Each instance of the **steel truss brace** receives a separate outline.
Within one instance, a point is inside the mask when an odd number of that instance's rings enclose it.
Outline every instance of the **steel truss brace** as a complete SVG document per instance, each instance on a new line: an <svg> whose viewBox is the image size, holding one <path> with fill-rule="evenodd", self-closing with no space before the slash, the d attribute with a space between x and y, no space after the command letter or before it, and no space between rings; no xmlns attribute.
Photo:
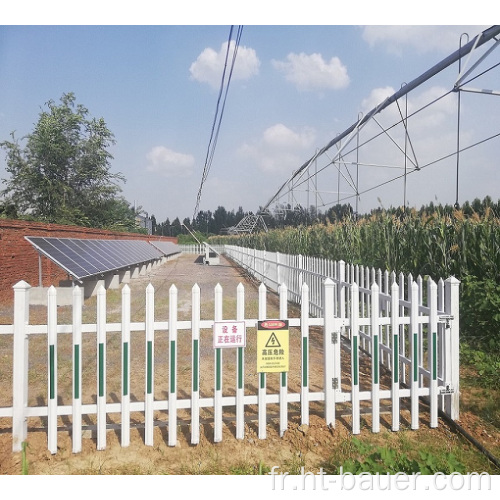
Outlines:
<svg viewBox="0 0 500 500"><path fill-rule="evenodd" d="M291 178L286 181L264 207L266 209L279 197L284 189L292 181L303 174L316 159L327 151L333 146L339 143L347 137L347 140L334 157L334 161L338 159L346 145L350 143L355 134L372 118L390 105L409 93L457 61L461 60L465 56L491 40L495 40L495 45L486 52L486 56L498 45L499 41L496 37L500 36L500 26L496 25L485 30L479 34L472 40L440 62L412 81L401 87L400 89L358 120L343 132L330 141L326 146L319 150L307 161L298 169L293 173ZM461 74L457 80L456 87L462 81L464 77L470 73L470 70ZM478 61L473 67L477 67Z"/></svg>

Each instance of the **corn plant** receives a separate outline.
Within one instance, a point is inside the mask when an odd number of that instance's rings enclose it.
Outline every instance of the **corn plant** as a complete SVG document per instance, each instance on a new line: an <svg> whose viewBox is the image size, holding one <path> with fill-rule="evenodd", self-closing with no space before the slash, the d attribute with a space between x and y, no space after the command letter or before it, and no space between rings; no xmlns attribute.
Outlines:
<svg viewBox="0 0 500 500"><path fill-rule="evenodd" d="M268 251L313 256L392 271L432 277L435 281L455 275L462 283L462 311L480 310L486 313L481 316L481 330L496 338L500 347L500 322L495 311L488 312L489 306L483 302L487 299L489 304L496 303L496 294L500 287L500 219L492 208L491 201L485 199L484 204L473 202L476 212L466 203L463 210L429 208L420 210L385 212L379 212L360 218L349 216L332 223L328 221L310 226L288 227L263 233L234 236L216 237L211 239L214 243L231 244ZM464 325L469 331L464 334L474 334L474 324L465 320ZM483 286L489 290L494 289L494 296L479 293Z"/></svg>

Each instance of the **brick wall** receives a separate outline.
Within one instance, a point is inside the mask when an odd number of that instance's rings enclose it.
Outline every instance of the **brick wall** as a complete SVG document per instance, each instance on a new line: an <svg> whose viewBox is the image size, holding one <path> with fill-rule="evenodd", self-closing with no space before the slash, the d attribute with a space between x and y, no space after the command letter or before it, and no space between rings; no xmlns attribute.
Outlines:
<svg viewBox="0 0 500 500"><path fill-rule="evenodd" d="M5 302L11 302L13 298L12 286L22 279L33 286L38 286L40 282L39 261L38 251L26 240L24 236L77 238L82 239L136 239L150 241L171 241L177 243L177 238L146 235L134 233L118 232L74 226L69 226L18 220L0 219L0 301ZM41 259L42 281L43 286L58 285L59 281L67 279L67 274L58 266L43 256Z"/></svg>

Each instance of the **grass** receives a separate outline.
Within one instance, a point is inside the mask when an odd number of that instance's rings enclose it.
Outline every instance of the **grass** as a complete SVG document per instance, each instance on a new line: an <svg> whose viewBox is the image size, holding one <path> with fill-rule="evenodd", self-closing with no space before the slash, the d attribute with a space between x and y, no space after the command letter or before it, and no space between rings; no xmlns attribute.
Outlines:
<svg viewBox="0 0 500 500"><path fill-rule="evenodd" d="M22 472L21 470L22 475L29 475L28 464L26 453L27 442L25 440L22 444Z"/></svg>

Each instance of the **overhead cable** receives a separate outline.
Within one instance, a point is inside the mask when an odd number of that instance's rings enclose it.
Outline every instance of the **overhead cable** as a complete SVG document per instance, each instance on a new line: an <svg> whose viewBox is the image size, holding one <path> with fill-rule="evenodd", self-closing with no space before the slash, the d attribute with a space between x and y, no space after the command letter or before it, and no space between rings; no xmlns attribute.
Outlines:
<svg viewBox="0 0 500 500"><path fill-rule="evenodd" d="M238 26L236 37L234 42L234 46L231 63L226 82L226 76L230 51L232 46L233 26L231 26L226 50L224 66L217 100L216 109L207 150L203 172L193 215L193 219L196 217L200 204L203 187L210 171L218 139L228 93L229 86L232 76L243 29L243 26ZM223 98L221 105L221 100Z"/></svg>

